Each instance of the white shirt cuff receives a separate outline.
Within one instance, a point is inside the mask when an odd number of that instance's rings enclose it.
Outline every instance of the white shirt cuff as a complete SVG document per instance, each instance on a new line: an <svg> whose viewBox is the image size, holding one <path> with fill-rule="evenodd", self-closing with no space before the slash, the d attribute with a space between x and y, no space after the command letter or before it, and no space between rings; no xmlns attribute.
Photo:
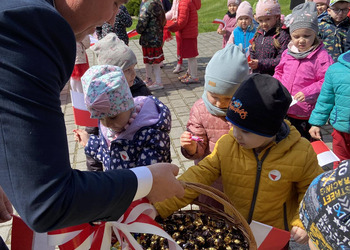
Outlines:
<svg viewBox="0 0 350 250"><path fill-rule="evenodd" d="M151 190L153 183L153 177L151 171L146 167L139 167L135 168L129 169L134 172L137 178L138 182L138 187L134 198L133 201L140 199L148 195Z"/></svg>

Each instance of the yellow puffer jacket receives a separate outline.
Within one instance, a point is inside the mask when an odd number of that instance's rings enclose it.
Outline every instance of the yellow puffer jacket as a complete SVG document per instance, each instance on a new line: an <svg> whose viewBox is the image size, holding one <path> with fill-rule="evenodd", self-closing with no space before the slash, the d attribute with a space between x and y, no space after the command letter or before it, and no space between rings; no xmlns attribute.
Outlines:
<svg viewBox="0 0 350 250"><path fill-rule="evenodd" d="M303 227L298 214L298 206L312 180L324 171L318 164L316 154L308 141L300 136L299 132L286 120L276 139L277 143L273 142L256 157L262 162L260 181L257 190L255 206L251 208L257 176L258 163L253 149L244 149L236 142L231 128L228 134L221 137L217 143L213 152L195 166L188 169L179 179L192 182L197 182L210 185L221 175L225 194L231 199L237 209L248 221L250 209L252 214L252 219L281 229L288 230L293 226ZM156 209L162 217L166 217L190 203L199 195L195 192L186 190L184 199L174 198L155 204Z"/></svg>

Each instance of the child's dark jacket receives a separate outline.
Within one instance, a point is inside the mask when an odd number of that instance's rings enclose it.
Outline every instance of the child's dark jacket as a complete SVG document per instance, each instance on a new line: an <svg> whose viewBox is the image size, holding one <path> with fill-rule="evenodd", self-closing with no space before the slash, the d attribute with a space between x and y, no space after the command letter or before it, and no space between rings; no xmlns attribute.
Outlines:
<svg viewBox="0 0 350 250"><path fill-rule="evenodd" d="M335 63L340 55L345 52L345 48L347 33L350 27L350 20L348 16L341 22L337 25L335 25L331 16L327 15L322 20L319 24L319 37L323 42L327 51L331 56Z"/></svg>
<svg viewBox="0 0 350 250"><path fill-rule="evenodd" d="M255 59L259 60L258 68L252 71L255 73L259 73L268 74L272 76L274 74L274 70L280 61L283 52L288 46L290 40L290 36L287 30L280 28L280 34L276 37L275 33L276 29L273 28L264 34L264 30L260 29L256 31L260 34L254 39L255 45L255 50L250 49L250 53L251 59ZM280 44L280 49L276 49L274 45L273 41L275 37L277 38Z"/></svg>
<svg viewBox="0 0 350 250"><path fill-rule="evenodd" d="M160 162L171 162L170 149L170 139L169 134L171 127L171 115L169 109L163 103L153 96L146 97L135 97L145 99L143 106L133 122L127 128L127 129L118 135L117 139L113 140L109 149L106 139L103 135L101 129L99 136L91 135L91 136L85 148L85 153L90 156L103 163L106 170L117 169L125 169L140 166L145 166Z"/></svg>

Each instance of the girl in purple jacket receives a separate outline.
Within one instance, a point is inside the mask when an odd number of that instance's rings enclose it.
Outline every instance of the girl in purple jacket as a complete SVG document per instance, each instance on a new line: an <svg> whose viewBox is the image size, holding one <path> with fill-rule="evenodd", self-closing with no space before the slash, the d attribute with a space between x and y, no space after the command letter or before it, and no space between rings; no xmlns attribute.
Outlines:
<svg viewBox="0 0 350 250"><path fill-rule="evenodd" d="M259 0L256 7L256 16L259 26L253 38L253 42L250 51L250 56L251 60L248 63L250 68L256 73L268 74L272 76L274 74L274 70L280 60L282 52L286 49L290 39L289 32L282 28L281 19L281 12L280 5L277 0Z"/></svg>
<svg viewBox="0 0 350 250"><path fill-rule="evenodd" d="M125 76L120 67L109 65L98 65L90 68L84 75L82 79L85 103L92 117L99 119L99 135L89 135L83 130L79 129L74 131L76 140L86 148L84 153L103 163L105 170L122 169L126 169L140 166L144 166L160 162L171 162L170 153L170 139L169 134L171 126L171 118L169 109L161 102L156 98L152 96L141 96L133 98Z"/></svg>
<svg viewBox="0 0 350 250"><path fill-rule="evenodd" d="M219 26L217 30L218 34L223 36L223 39L222 48L226 48L225 47L229 39L232 32L236 26L236 14L239 4L240 6L241 0L228 0L227 3L228 10L226 14L223 19L225 23L225 28L222 23Z"/></svg>
<svg viewBox="0 0 350 250"><path fill-rule="evenodd" d="M204 92L201 99L197 100L191 108L190 115L187 125L187 130L180 137L182 155L189 159L193 159L196 164L212 152L216 142L220 137L228 133L232 125L225 119L227 108L234 93L246 76L248 76L249 70L246 57L241 48L233 44L227 44L225 48L216 52L206 67ZM209 203L217 208L221 208L218 202L201 196L200 201L207 204ZM222 190L221 178L212 185L217 189Z"/></svg>
<svg viewBox="0 0 350 250"><path fill-rule="evenodd" d="M288 90L293 97L296 103L290 107L287 113L287 117L298 130L302 136L310 140L309 130L311 126L308 122L311 113L314 108L324 80L325 74L328 68L333 62L332 58L327 52L322 43L317 39L318 28L316 4L313 2L308 2L296 6L293 10L289 26L292 40L288 45L288 49L284 50L280 63L276 66L274 77L279 80Z"/></svg>

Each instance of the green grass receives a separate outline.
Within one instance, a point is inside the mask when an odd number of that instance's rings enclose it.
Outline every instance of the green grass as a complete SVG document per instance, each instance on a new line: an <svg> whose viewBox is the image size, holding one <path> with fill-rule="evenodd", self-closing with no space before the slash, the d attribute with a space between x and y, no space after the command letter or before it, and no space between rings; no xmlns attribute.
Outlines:
<svg viewBox="0 0 350 250"><path fill-rule="evenodd" d="M227 0L202 0L202 4L201 8L198 12L198 25L199 33L215 31L217 30L218 24L213 24L212 21L216 18L222 19L227 11ZM281 6L281 10L282 14L287 15L291 13L291 10L289 10L290 0L279 0ZM133 18L133 26L127 29L129 30L135 29L137 22L137 18ZM253 6L256 1L251 0L247 1ZM131 39L139 39L139 36L137 36Z"/></svg>

